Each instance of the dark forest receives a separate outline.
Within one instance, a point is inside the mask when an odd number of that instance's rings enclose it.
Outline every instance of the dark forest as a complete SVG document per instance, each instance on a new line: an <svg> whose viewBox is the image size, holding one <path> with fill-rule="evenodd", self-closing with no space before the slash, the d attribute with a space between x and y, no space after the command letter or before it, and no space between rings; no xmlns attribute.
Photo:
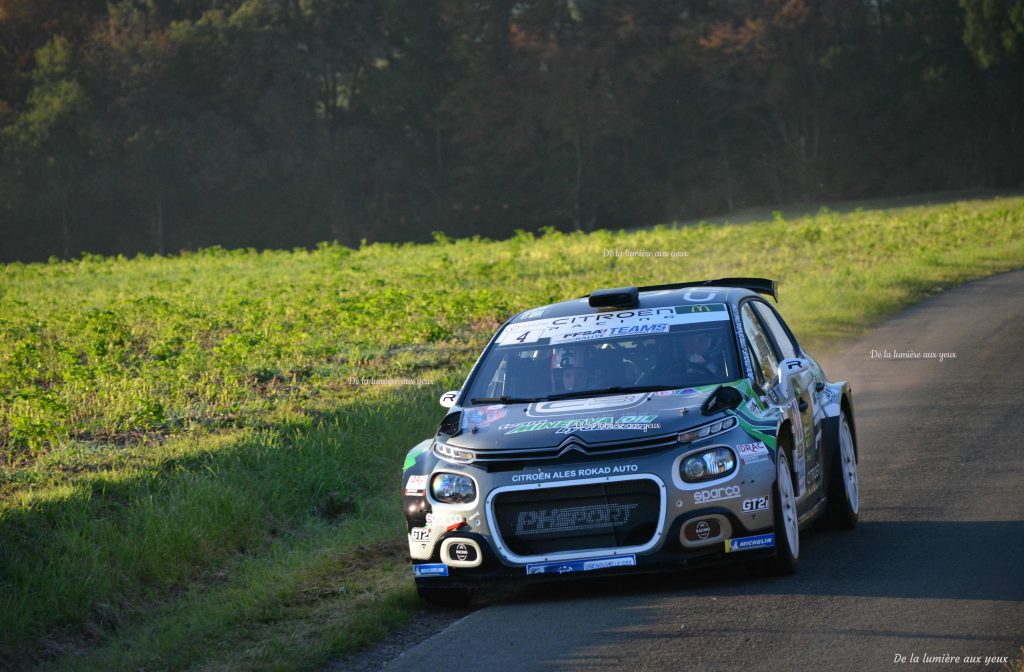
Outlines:
<svg viewBox="0 0 1024 672"><path fill-rule="evenodd" d="M523 230L619 228L727 213L741 208L885 196L935 190L1021 187L1024 181L1024 0L538 0L115 0L0 0L0 262L93 254L169 253L208 246L289 248L331 239L354 247L365 241L423 241L439 235L502 238Z"/></svg>

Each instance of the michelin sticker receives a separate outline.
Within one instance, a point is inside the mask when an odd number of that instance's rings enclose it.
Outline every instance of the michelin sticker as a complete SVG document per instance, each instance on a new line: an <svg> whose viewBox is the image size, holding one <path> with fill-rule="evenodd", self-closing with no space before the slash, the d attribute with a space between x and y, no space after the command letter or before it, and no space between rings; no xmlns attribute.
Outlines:
<svg viewBox="0 0 1024 672"><path fill-rule="evenodd" d="M774 533L725 540L725 552L728 553L761 548L768 548L774 546Z"/></svg>
<svg viewBox="0 0 1024 672"><path fill-rule="evenodd" d="M448 570L448 566L445 564L419 564L413 566L414 576L416 578L439 577L444 577L449 575Z"/></svg>

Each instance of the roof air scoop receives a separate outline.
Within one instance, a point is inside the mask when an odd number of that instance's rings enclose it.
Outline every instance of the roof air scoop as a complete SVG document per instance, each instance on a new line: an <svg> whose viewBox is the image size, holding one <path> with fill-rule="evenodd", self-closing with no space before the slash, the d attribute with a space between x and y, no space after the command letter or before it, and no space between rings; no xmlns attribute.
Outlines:
<svg viewBox="0 0 1024 672"><path fill-rule="evenodd" d="M589 295L589 306L596 308L630 308L638 306L639 289L636 286L631 287L600 289L593 292Z"/></svg>

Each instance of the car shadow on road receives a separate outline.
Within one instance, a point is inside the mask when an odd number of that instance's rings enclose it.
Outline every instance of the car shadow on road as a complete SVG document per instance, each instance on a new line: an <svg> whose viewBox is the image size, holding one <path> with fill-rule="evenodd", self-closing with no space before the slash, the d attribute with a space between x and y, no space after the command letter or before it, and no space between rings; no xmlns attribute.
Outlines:
<svg viewBox="0 0 1024 672"><path fill-rule="evenodd" d="M1014 601L1024 601L1024 572L1020 565L1024 552L1024 521L974 521L966 522L912 521L904 522L864 522L850 532L821 532L802 535L801 568L796 576L776 577L765 571L764 563L744 562L697 570L616 577L585 577L560 583L529 586L504 598L508 601L537 601L644 594L681 593L693 595L802 595Z"/></svg>

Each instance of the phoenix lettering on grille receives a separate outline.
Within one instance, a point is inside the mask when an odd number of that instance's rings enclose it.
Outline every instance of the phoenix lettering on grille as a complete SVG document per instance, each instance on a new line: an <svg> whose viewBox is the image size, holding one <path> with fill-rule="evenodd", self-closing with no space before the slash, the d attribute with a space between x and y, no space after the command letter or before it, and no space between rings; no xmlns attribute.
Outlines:
<svg viewBox="0 0 1024 672"><path fill-rule="evenodd" d="M628 524L631 514L640 505L634 504L616 504L585 506L545 510L523 511L518 513L516 525L516 535L520 536L545 533L572 532L599 528L618 527Z"/></svg>

